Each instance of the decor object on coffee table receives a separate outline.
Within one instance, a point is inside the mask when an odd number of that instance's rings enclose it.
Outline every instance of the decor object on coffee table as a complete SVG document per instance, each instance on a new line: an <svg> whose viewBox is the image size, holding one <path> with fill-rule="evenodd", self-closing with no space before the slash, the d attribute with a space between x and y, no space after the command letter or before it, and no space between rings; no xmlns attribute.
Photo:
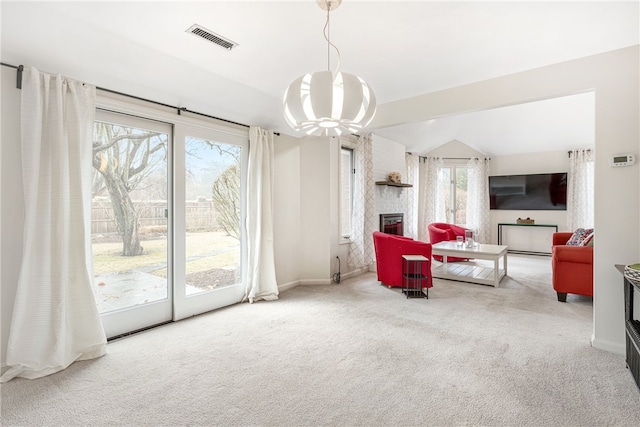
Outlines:
<svg viewBox="0 0 640 427"><path fill-rule="evenodd" d="M557 294L558 301L566 302L567 293L589 296L593 296L593 235L585 246L568 245L574 233L568 232L559 232L553 234L552 259L552 281L553 287Z"/></svg>

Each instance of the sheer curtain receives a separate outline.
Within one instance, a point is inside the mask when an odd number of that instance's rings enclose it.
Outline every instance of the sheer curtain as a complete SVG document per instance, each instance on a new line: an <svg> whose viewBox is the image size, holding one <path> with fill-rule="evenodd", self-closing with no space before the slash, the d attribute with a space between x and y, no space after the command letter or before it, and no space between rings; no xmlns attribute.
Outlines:
<svg viewBox="0 0 640 427"><path fill-rule="evenodd" d="M372 234L376 229L375 214L375 193L373 173L373 163L372 140L371 135L361 135L356 143L354 152L355 156L355 172L354 183L353 218L351 242L347 259L347 264L352 267L361 268L371 265L374 259L373 239Z"/></svg>
<svg viewBox="0 0 640 427"><path fill-rule="evenodd" d="M14 305L7 351L7 364L10 368L0 379L5 382L15 377L37 378L63 370L75 361L96 358L106 353L106 339L96 304L92 285L91 226L91 190L92 138L95 110L95 87L57 75L49 75L32 68L24 70L21 97L21 133L23 184L25 206L24 245L22 263Z"/></svg>
<svg viewBox="0 0 640 427"><path fill-rule="evenodd" d="M274 157L274 135L272 131L264 130L258 127L250 127L250 145L248 171L247 221L248 247L248 276L243 301L247 300L251 303L258 300L277 300L279 293L275 271L275 258L273 240L273 191L274 173L273 169Z"/></svg>
<svg viewBox="0 0 640 427"><path fill-rule="evenodd" d="M405 236L417 239L419 238L418 228L419 196L419 155L411 153L406 153L405 156L407 171L407 175L406 182L414 187L406 189L407 193L405 226Z"/></svg>
<svg viewBox="0 0 640 427"><path fill-rule="evenodd" d="M567 226L568 230L572 231L578 228L592 228L594 225L594 165L595 154L593 150L583 149L578 150L574 150L569 153L569 167L567 191Z"/></svg>
<svg viewBox="0 0 640 427"><path fill-rule="evenodd" d="M490 159L486 158L485 159L471 158L468 163L467 203L467 209L466 222L467 228L473 229L476 235L475 240L482 243L488 243L490 236L490 205L488 183Z"/></svg>
<svg viewBox="0 0 640 427"><path fill-rule="evenodd" d="M428 224L435 222L442 222L446 221L446 217L445 198L442 186L439 184L441 172L440 170L444 165L443 159L438 157L426 157L421 159L419 166L419 203L418 228L419 240L424 241L429 241Z"/></svg>

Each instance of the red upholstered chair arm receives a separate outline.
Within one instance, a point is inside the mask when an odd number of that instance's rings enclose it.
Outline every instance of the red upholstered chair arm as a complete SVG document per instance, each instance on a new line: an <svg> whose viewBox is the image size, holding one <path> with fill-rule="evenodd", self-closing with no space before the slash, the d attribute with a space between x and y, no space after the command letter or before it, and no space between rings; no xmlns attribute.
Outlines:
<svg viewBox="0 0 640 427"><path fill-rule="evenodd" d="M553 234L552 243L552 245L566 245L567 241L570 239L573 234L572 232L557 232Z"/></svg>
<svg viewBox="0 0 640 427"><path fill-rule="evenodd" d="M446 241L451 240L450 235L450 230L439 228L432 224L428 226L428 230L430 239L430 243L434 244L442 241ZM455 239L455 235L453 238Z"/></svg>
<svg viewBox="0 0 640 427"><path fill-rule="evenodd" d="M450 225L450 229L453 233L453 237L449 240L455 240L455 237L458 236L465 236L465 232L467 229L463 227L458 226L453 224Z"/></svg>
<svg viewBox="0 0 640 427"><path fill-rule="evenodd" d="M589 246L575 246L557 245L553 247L553 258L558 262L566 262L586 264L593 264L593 247Z"/></svg>

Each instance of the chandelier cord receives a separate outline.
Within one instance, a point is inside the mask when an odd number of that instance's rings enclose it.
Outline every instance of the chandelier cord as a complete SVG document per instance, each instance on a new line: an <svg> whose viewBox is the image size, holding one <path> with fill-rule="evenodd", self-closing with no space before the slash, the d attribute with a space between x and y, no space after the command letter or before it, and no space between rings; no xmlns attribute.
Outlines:
<svg viewBox="0 0 640 427"><path fill-rule="evenodd" d="M330 63L330 47L334 48L337 54L337 63L335 68L334 75L338 72L340 64L340 52L336 45L332 44L330 40L330 8L328 5L327 10L327 16L323 32L324 37L327 42L327 70L331 72Z"/></svg>

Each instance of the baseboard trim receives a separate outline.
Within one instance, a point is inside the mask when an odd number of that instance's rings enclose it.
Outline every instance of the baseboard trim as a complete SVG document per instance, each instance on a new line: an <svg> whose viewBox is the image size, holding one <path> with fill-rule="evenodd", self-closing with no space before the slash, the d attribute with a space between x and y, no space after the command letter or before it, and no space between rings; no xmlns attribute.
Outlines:
<svg viewBox="0 0 640 427"><path fill-rule="evenodd" d="M328 285L332 283L331 279L302 279L304 280L300 280L300 285Z"/></svg>
<svg viewBox="0 0 640 427"><path fill-rule="evenodd" d="M292 289L300 285L300 281L293 281L282 285L278 285L278 289L280 293L281 292L291 289Z"/></svg>
<svg viewBox="0 0 640 427"><path fill-rule="evenodd" d="M625 355L626 351L625 344L618 343L600 339L596 339L593 334L591 338L591 343L592 347L620 355Z"/></svg>
<svg viewBox="0 0 640 427"><path fill-rule="evenodd" d="M334 282L330 279L301 279L303 280L294 281L286 283L287 284L278 285L278 291L285 291L296 287L302 285L328 285ZM364 267L345 273L341 273L341 280L350 278L355 277L370 271L368 267Z"/></svg>
<svg viewBox="0 0 640 427"><path fill-rule="evenodd" d="M345 273L341 274L341 279L346 279L358 276L367 272L368 272L368 267L364 267Z"/></svg>

